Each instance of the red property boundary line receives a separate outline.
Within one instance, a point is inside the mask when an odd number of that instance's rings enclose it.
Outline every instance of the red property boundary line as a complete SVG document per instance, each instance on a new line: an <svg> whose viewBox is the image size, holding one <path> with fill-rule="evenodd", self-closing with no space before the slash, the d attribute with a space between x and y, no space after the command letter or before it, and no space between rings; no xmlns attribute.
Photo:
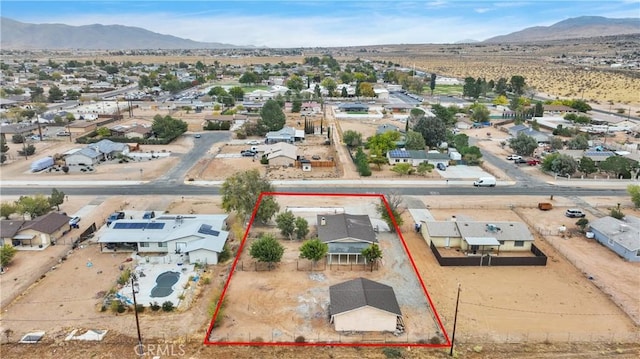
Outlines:
<svg viewBox="0 0 640 359"><path fill-rule="evenodd" d="M451 347L451 341L444 327L417 267L394 217L390 215L394 227L400 239L423 291L433 312L440 330L443 333L446 343L439 344L419 343L357 343L325 342L319 343L305 342L213 342L209 340L216 319L245 244L249 233L262 200L266 196L273 196L346 197L361 197L378 198L382 200L388 212L391 213L391 209L387 200L383 194L357 194L349 193L345 194L339 193L308 193L286 192L262 192L259 197L253 210L251 216L249 223L239 247L228 277L226 281L204 339L203 345L232 346L303 346L316 347L320 346L339 347L412 347L445 348Z"/></svg>

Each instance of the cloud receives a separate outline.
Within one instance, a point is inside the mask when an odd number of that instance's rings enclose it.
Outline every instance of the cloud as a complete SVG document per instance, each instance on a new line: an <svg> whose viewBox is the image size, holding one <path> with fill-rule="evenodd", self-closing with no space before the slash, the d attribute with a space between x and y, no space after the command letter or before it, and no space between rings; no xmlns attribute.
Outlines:
<svg viewBox="0 0 640 359"><path fill-rule="evenodd" d="M492 10L493 9L487 8L477 8L473 10L478 13L482 13L481 14Z"/></svg>

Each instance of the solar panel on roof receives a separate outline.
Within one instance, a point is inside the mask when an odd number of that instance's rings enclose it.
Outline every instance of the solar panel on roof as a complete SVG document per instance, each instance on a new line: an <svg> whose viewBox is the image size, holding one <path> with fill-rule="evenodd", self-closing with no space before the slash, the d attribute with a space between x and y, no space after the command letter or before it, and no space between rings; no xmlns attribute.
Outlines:
<svg viewBox="0 0 640 359"><path fill-rule="evenodd" d="M148 223L146 228L149 229L163 229L165 223L157 222L150 222L152 223Z"/></svg>
<svg viewBox="0 0 640 359"><path fill-rule="evenodd" d="M394 150L390 151L390 153L391 156L397 158L410 158L410 153L409 155L408 151L398 150Z"/></svg>
<svg viewBox="0 0 640 359"><path fill-rule="evenodd" d="M113 229L163 229L165 223L157 222L114 222Z"/></svg>
<svg viewBox="0 0 640 359"><path fill-rule="evenodd" d="M219 236L220 232L220 231L213 229L211 225L203 224L202 224L198 230L198 233L215 236Z"/></svg>

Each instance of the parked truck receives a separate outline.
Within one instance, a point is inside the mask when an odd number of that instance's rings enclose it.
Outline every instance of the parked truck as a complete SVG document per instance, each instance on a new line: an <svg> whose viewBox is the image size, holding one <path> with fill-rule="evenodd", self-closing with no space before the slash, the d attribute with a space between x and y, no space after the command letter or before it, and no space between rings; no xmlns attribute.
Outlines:
<svg viewBox="0 0 640 359"><path fill-rule="evenodd" d="M38 172L53 166L55 162L53 158L51 157L45 157L35 161L31 164L30 168L32 172Z"/></svg>
<svg viewBox="0 0 640 359"><path fill-rule="evenodd" d="M115 221L120 219L124 219L125 217L125 212L119 211L111 214L108 218L106 223L108 227L109 226Z"/></svg>
<svg viewBox="0 0 640 359"><path fill-rule="evenodd" d="M495 187L496 185L496 178L494 177L481 177L474 181L473 185L476 187Z"/></svg>

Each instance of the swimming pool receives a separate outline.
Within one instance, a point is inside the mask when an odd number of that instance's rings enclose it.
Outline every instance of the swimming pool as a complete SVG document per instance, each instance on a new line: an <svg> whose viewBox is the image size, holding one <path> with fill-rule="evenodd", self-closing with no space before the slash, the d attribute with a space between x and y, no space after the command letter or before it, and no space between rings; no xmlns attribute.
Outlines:
<svg viewBox="0 0 640 359"><path fill-rule="evenodd" d="M180 273L178 272L169 271L159 274L156 280L156 285L151 291L150 297L157 298L166 297L170 295L173 291L172 286L177 283L180 277Z"/></svg>

